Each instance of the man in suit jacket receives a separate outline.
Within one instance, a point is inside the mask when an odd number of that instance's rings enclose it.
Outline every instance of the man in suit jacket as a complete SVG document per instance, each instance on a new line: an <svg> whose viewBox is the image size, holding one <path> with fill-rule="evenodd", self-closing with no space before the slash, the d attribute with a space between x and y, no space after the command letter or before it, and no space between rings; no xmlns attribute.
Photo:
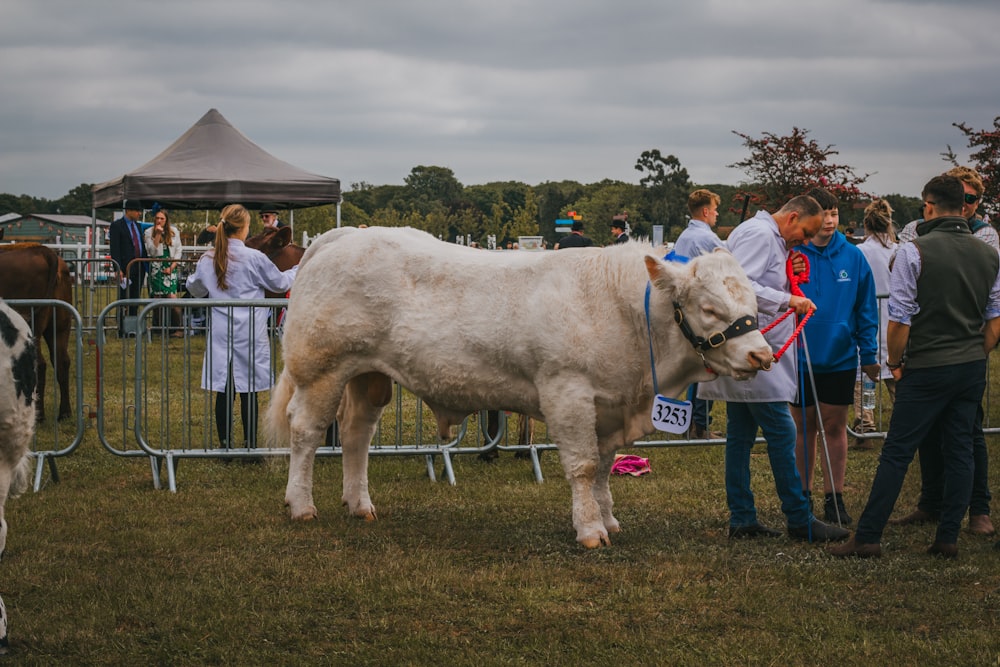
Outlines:
<svg viewBox="0 0 1000 667"><path fill-rule="evenodd" d="M142 230L138 221L142 213L142 206L138 201L126 200L124 204L125 215L112 222L109 229L110 257L117 263L119 286L119 299L137 299L141 297L141 287L148 267L143 262L133 266L126 277L124 273L133 259L146 257L142 239ZM128 314L134 316L137 311L137 306L128 306ZM119 335L124 334L123 318L119 317Z"/></svg>

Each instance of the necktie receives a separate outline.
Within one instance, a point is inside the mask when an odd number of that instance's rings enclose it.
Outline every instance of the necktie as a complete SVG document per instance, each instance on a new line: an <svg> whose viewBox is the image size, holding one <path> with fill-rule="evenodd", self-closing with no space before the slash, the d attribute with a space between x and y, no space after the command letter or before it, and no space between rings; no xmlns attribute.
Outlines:
<svg viewBox="0 0 1000 667"><path fill-rule="evenodd" d="M135 251L135 256L140 257L142 253L140 244L137 232L134 223L129 223L129 227L131 234Z"/></svg>

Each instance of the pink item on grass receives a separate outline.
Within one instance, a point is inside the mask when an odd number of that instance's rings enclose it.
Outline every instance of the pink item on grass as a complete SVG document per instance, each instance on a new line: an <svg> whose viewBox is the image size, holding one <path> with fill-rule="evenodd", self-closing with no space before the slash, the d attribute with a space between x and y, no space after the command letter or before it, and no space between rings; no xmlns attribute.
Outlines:
<svg viewBox="0 0 1000 667"><path fill-rule="evenodd" d="M649 460L635 455L621 454L616 455L610 474L639 476L651 472Z"/></svg>

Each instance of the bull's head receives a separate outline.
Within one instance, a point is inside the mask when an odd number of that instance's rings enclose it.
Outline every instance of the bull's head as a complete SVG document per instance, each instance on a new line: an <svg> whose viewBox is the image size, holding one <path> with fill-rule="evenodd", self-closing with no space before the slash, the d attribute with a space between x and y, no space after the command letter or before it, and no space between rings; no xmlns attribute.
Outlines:
<svg viewBox="0 0 1000 667"><path fill-rule="evenodd" d="M660 309L669 304L675 324L701 358L708 369L719 375L730 375L739 380L751 379L760 370L768 370L774 360L771 348L757 328L757 301L748 278L734 257L726 250L718 250L685 263L667 262L648 255L645 259L652 286L661 293Z"/></svg>

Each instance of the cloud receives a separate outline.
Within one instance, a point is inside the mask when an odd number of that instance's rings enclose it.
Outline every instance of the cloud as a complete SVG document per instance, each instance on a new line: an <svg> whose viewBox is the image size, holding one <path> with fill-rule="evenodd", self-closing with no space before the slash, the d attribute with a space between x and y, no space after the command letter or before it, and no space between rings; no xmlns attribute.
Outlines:
<svg viewBox="0 0 1000 667"><path fill-rule="evenodd" d="M812 137L841 151L838 160L873 176L868 185L877 193L916 193L927 177L946 167L939 155L950 143L962 157L968 153L953 121L986 128L1000 112L1000 93L990 84L1000 60L1000 46L992 33L1000 18L1000 4L985 1L945 2L889 0L807 3L784 0L708 0L697 3L595 0L485 3L459 0L429 0L425 2L326 3L309 1L89 2L7 0L0 32L0 191L58 198L80 183L112 179L151 159L211 108L217 108L248 137L283 160L345 182L400 183L414 165L449 166L462 182L638 179L633 166L641 151L653 148L677 155L697 183L738 182L744 175L726 166L746 155L733 131L787 134L793 126L810 129Z"/></svg>

